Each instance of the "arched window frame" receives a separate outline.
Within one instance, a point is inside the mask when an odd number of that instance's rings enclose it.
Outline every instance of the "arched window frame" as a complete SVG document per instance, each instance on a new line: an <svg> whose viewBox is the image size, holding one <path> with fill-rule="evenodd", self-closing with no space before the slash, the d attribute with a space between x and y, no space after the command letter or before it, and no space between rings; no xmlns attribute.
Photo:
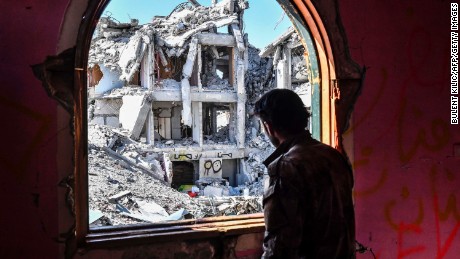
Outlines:
<svg viewBox="0 0 460 259"><path fill-rule="evenodd" d="M127 242L131 243L144 243L157 241L180 240L260 232L264 231L263 214L208 218L197 220L186 220L178 222L152 225L140 225L94 229L89 229L88 216L87 131L87 124L86 107L87 93L86 89L88 52L92 35L98 20L110 0L95 0L89 2L78 33L75 58L74 77L74 116L75 138L75 193L76 237L78 246L83 247L114 245ZM337 10L333 12L324 12L321 16L335 19L325 19L328 23L324 25L316 8L324 11L336 6L335 1L324 1L320 2L305 0L277 0L282 7L286 10L298 31L306 40L305 44L309 52L317 55L309 55L308 60L312 71L310 80L313 85L313 97L312 104L317 111L313 113L312 124L318 134L314 136L323 142L342 150L342 135L347 128L352 109L362 84L363 72L349 57L346 40L340 22L335 25ZM333 52L341 54L334 59ZM334 44L331 46L331 37Z"/></svg>

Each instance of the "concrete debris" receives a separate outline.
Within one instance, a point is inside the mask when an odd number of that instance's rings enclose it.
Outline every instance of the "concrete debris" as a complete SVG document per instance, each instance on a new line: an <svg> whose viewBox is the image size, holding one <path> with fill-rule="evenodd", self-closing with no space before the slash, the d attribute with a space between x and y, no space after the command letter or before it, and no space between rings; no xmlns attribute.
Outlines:
<svg viewBox="0 0 460 259"><path fill-rule="evenodd" d="M126 213L131 213L129 210L122 205L120 204L116 204L116 209L119 211L123 213L123 212Z"/></svg>
<svg viewBox="0 0 460 259"><path fill-rule="evenodd" d="M90 210L89 213L89 224L91 224L95 222L95 221L100 219L100 218L104 216L104 215L101 211L97 210Z"/></svg>
<svg viewBox="0 0 460 259"><path fill-rule="evenodd" d="M222 186L206 186L203 191L204 192L204 196L215 197L229 196L229 189Z"/></svg>
<svg viewBox="0 0 460 259"><path fill-rule="evenodd" d="M222 215L238 215L244 212L261 212L262 207L258 205L256 197L243 199L233 195L233 200L225 200L230 206L224 210L216 208L223 204L221 200L214 202L201 195L201 199L195 199L170 187L164 181L160 181L148 174L142 172L138 167L142 165L146 167L156 161L161 170L165 170L159 161L160 155L143 153L141 143L135 142L115 131L110 127L90 124L88 128L89 150L88 154L89 190L89 204L91 210L100 210L104 215L104 221L98 222L93 226L135 224L141 222L156 222L176 219L175 213L183 209L181 217L198 218ZM238 188L229 186L225 179L201 178L196 184L203 189L211 184L218 189L226 188L225 194L242 195L242 191ZM132 159L133 166L126 166L122 159L114 159L104 151L110 143L117 154ZM107 181L109 177L111 181Z"/></svg>
<svg viewBox="0 0 460 259"><path fill-rule="evenodd" d="M296 31L290 29L261 51L250 44L242 22L243 11L249 7L246 0L213 1L212 7L202 6L191 1L180 4L167 17L154 17L149 24L141 25L134 19L129 23L120 23L110 18L101 18L91 44L88 63L88 154L89 200L91 226L136 224L142 222L154 223L172 220L262 212L262 196L268 175L262 163L274 150L269 140L261 131L259 120L253 116L254 102L266 92L277 87L293 89L302 99L307 108L311 106L311 91L306 52ZM228 26L229 33L217 33L217 27Z"/></svg>
<svg viewBox="0 0 460 259"><path fill-rule="evenodd" d="M175 212L164 219L166 221L168 221L181 220L185 218L185 216L189 214L189 212L183 208L181 208L181 209L176 212Z"/></svg>
<svg viewBox="0 0 460 259"><path fill-rule="evenodd" d="M206 217L215 216L223 216L238 215L256 213L262 211L262 196L257 197L249 196L245 197L241 196L236 196L234 197L201 197L197 198L200 204L207 205L206 207L202 207L202 212Z"/></svg>
<svg viewBox="0 0 460 259"><path fill-rule="evenodd" d="M139 139L141 132L143 128L152 105L152 99L150 95L147 94L143 95L126 95L122 97L123 104L120 109L120 113L119 120L123 128L127 129L131 132L130 137L135 140Z"/></svg>
<svg viewBox="0 0 460 259"><path fill-rule="evenodd" d="M160 216L161 217L165 217L169 216L169 215L162 206L161 206L154 202L150 201L151 202L142 201L138 201L136 202L139 207L139 211L143 214L149 217L153 217L152 218Z"/></svg>
<svg viewBox="0 0 460 259"><path fill-rule="evenodd" d="M175 8L171 14L166 17L154 17L151 23L139 26L137 20L133 19L131 23L120 23L109 17L102 17L99 22L93 39L91 45L89 54L88 67L93 68L96 64L103 65L111 70L118 72L122 81L129 82L133 79L135 71L138 70L147 48L148 44L155 42L158 53L164 67L167 63L165 55L178 57L182 55L187 47L191 37L197 34L218 28L238 23L238 14L234 13L235 9L234 5L237 5L237 9L241 11L249 7L245 1L224 0L220 2L215 6L207 7L199 5L181 4Z"/></svg>
<svg viewBox="0 0 460 259"><path fill-rule="evenodd" d="M131 191L127 190L122 192L121 192L108 198L109 202L114 203L119 199L131 194Z"/></svg>

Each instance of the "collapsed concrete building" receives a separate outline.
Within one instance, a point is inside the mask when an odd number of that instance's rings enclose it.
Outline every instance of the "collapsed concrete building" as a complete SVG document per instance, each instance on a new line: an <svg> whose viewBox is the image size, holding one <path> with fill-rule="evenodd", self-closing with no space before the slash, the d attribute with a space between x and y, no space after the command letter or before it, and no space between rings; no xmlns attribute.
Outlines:
<svg viewBox="0 0 460 259"><path fill-rule="evenodd" d="M219 2L214 1L211 7L202 6L193 1L179 5L166 17L155 16L150 24L141 25L134 19L129 23L121 23L110 17L102 17L97 26L89 53L88 72L89 123L101 125L91 130L111 131L99 145L90 145L93 138L89 137L90 147L97 147L96 155L101 150L128 165L123 167L134 168L154 177L157 181L177 189L186 186L198 185L203 196L254 195L260 197L263 192L264 167L261 162L274 150L261 132L258 121L251 115L254 102L265 92L276 87L290 88L296 90L309 108L309 88L307 68L303 56L305 51L297 34L291 29L265 48L262 53L248 42L248 35L242 31L244 10L249 7L247 1L237 0L224 0ZM221 33L222 29L228 28L228 33ZM91 170L95 164L89 161Z"/></svg>
<svg viewBox="0 0 460 259"><path fill-rule="evenodd" d="M308 53L306 52L301 38L295 31L293 27L290 27L287 31L264 48L259 55L263 58L268 57L273 61L273 68L275 71L275 76L274 83L277 88L286 88L295 91L301 98L307 108L311 111L311 87L309 78L307 57Z"/></svg>

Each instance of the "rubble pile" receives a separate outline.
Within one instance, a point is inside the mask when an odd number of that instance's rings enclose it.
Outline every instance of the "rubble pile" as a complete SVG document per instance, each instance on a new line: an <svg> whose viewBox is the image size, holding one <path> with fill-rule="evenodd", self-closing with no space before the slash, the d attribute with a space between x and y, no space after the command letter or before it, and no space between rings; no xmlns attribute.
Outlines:
<svg viewBox="0 0 460 259"><path fill-rule="evenodd" d="M243 30L242 12L249 7L246 0L222 0L207 8L191 1L179 5L167 16L155 16L149 24L141 25L133 18L130 23L121 23L110 17L101 18L92 41L89 53L89 88L94 88L92 97L89 89L88 122L88 160L90 225L95 226L148 223L215 216L248 214L262 211L262 197L267 176L266 168L262 163L275 149L262 131L258 119L253 115L254 103L265 93L274 88L291 88L307 101L309 93L308 67L300 37L292 28L261 51L250 44ZM217 28L228 26L229 33L218 33Z"/></svg>
<svg viewBox="0 0 460 259"><path fill-rule="evenodd" d="M229 196L227 197L206 197L198 198L199 203L207 206L202 208L202 212L207 216L222 216L239 215L255 213L261 212L263 210L262 205L262 196L255 197L247 196Z"/></svg>
<svg viewBox="0 0 460 259"><path fill-rule="evenodd" d="M158 174L166 178L164 166L161 162L161 157L157 154L148 154L138 151L143 149L142 144L126 137L112 128L105 126L88 124L88 161L90 225L95 226L136 224L141 223L154 223L162 221L209 217L214 216L248 214L262 211L261 196L242 196L238 188L233 189L233 195L239 196L216 197L212 195L193 198L187 193L180 192L170 187L167 181L163 179L157 179ZM215 188L229 189L228 186L223 185ZM154 170L161 171L162 173L153 174Z"/></svg>
<svg viewBox="0 0 460 259"><path fill-rule="evenodd" d="M88 67L91 68L98 64L106 67L120 74L120 79L129 83L138 69L150 43L152 43L163 65L167 65L167 57L179 57L185 54L190 44L191 38L199 32L217 32L217 28L239 23L244 9L249 7L248 2L243 0L238 1L224 0L210 7L202 6L196 6L186 2L177 6L167 17L157 16L153 18L152 22L144 25L138 25L138 20L132 19L131 23L120 23L110 17L102 17L97 27L91 43L88 60ZM228 81L221 79L214 73L206 73L205 78L209 86L220 86L225 89L230 87Z"/></svg>
<svg viewBox="0 0 460 259"><path fill-rule="evenodd" d="M229 127L227 126L225 126L221 128L214 134L210 135L205 135L204 138L204 143L207 144L230 144L229 137Z"/></svg>
<svg viewBox="0 0 460 259"><path fill-rule="evenodd" d="M159 140L155 142L155 147L160 148L177 148L190 147L197 146L197 143L190 137L186 138L185 138L178 140Z"/></svg>
<svg viewBox="0 0 460 259"><path fill-rule="evenodd" d="M250 182L256 185L251 188L252 192L251 191L252 195L263 195L263 184L260 183L264 180L264 175L267 172L263 162L275 149L268 138L265 134L259 132L254 138L252 138L248 144L248 157L245 161L246 169L249 172ZM252 190L259 187L261 187L259 191Z"/></svg>
<svg viewBox="0 0 460 259"><path fill-rule="evenodd" d="M113 98L122 97L128 95L134 96L135 95L144 95L147 91L147 89L134 85L130 85L120 88L116 88L112 90L105 95L106 98Z"/></svg>
<svg viewBox="0 0 460 259"><path fill-rule="evenodd" d="M89 194L90 209L100 210L111 220L114 225L131 223L132 219L122 217L119 213L128 211L135 212L139 210L139 202L154 202L160 205L167 213L171 214L182 208L192 211L196 209L198 205L192 201L188 195L177 191L167 186L163 179L157 179L150 174L153 170L162 170L160 163L154 156L143 156L136 151L138 148L138 143L122 137L108 127L89 124L88 129L89 150L88 154ZM110 197L124 192L125 194L115 199Z"/></svg>
<svg viewBox="0 0 460 259"><path fill-rule="evenodd" d="M115 71L121 71L118 63L120 56L123 50L137 30L138 30L142 27L138 25L138 20L132 19L131 23L122 23L116 22L112 17L101 17L96 28L91 44L88 57L88 67L93 67L94 65L102 63L106 67Z"/></svg>
<svg viewBox="0 0 460 259"><path fill-rule="evenodd" d="M259 57L260 50L252 45L249 45L248 52L248 68L245 77L245 86L249 105L253 106L256 100L260 97L266 92L275 87L274 83L273 68L273 62L271 57Z"/></svg>

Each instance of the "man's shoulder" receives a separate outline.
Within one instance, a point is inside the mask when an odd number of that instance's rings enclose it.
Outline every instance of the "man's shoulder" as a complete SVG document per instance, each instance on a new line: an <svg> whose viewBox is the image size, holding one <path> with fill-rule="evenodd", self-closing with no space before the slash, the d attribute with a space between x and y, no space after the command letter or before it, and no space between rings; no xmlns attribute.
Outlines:
<svg viewBox="0 0 460 259"><path fill-rule="evenodd" d="M342 155L338 151L330 146L323 143L314 139L304 139L306 140L299 141L292 145L290 149L285 153L285 158L291 160L296 160L300 159L304 160L310 158L314 159L318 156L331 155L338 156Z"/></svg>
<svg viewBox="0 0 460 259"><path fill-rule="evenodd" d="M316 165L320 164L325 163L329 165L334 164L337 166L342 166L348 167L348 163L345 157L339 151L328 145L316 140L312 139L311 140L301 141L292 146L283 156L283 161L292 163L298 165L306 166L314 164Z"/></svg>

